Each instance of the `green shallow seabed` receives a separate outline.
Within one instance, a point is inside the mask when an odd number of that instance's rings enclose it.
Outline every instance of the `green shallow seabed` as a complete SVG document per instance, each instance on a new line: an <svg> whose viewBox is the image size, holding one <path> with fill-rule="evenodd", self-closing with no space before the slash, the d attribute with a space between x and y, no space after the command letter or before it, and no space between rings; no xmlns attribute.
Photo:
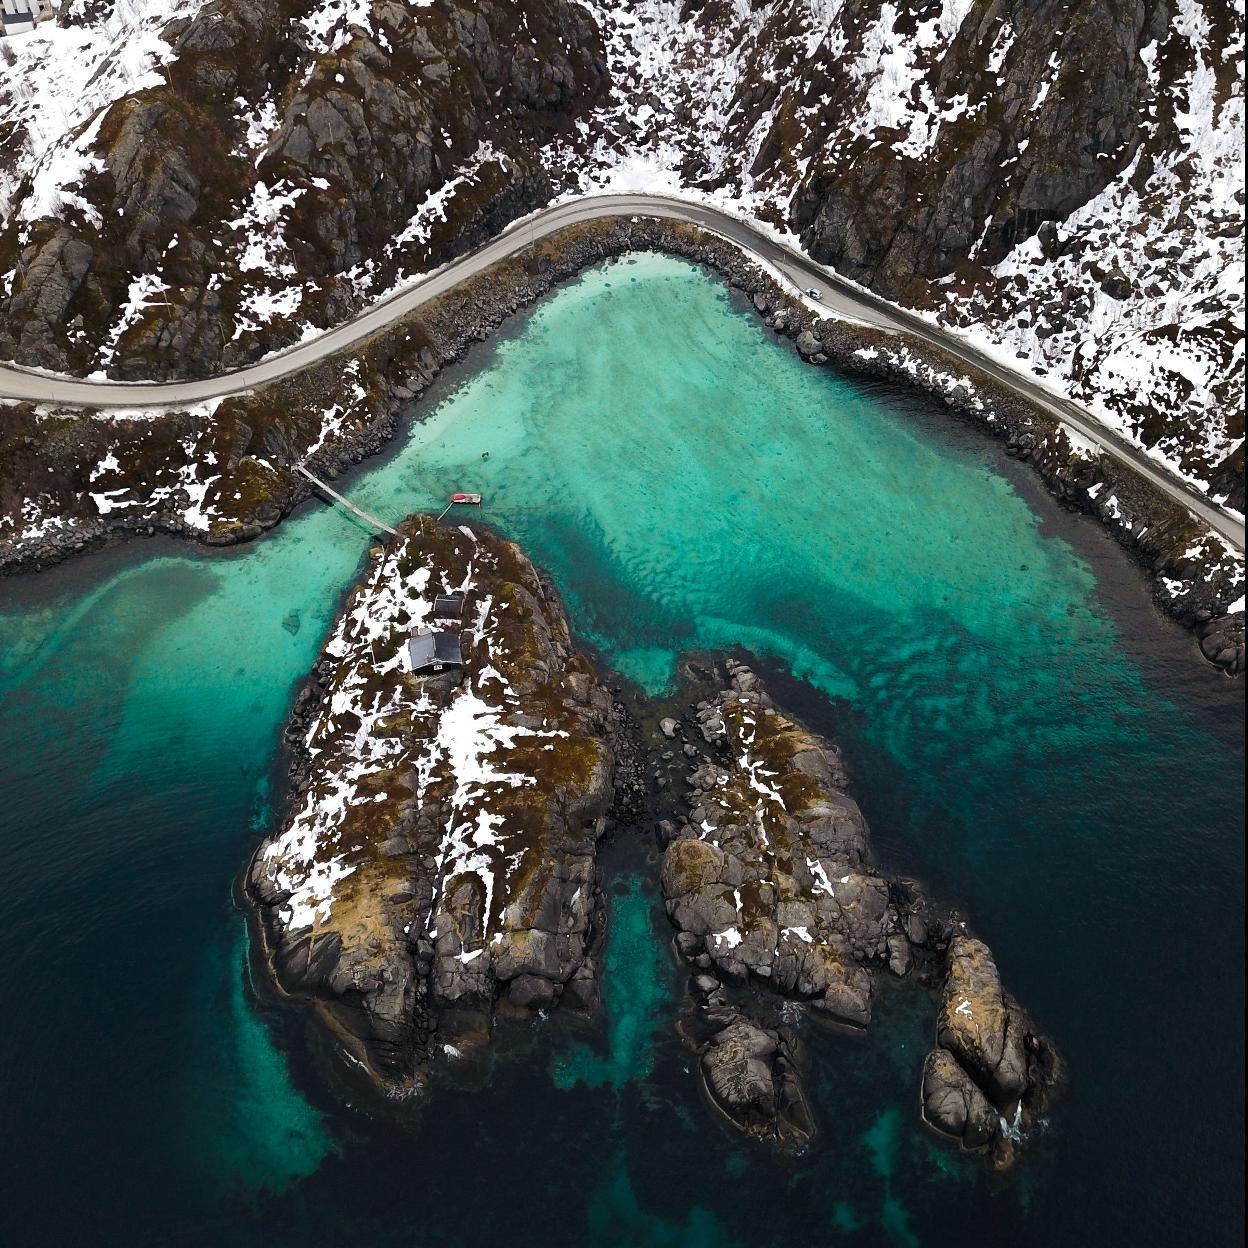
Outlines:
<svg viewBox="0 0 1248 1248"><path fill-rule="evenodd" d="M845 746L881 857L967 907L1016 993L1063 1046L1075 1075L1072 1092L1012 1177L996 1180L944 1150L917 1123L917 1073L932 1025L922 999L887 993L871 1039L811 1035L811 1084L824 1135L807 1156L783 1163L719 1130L701 1105L689 1055L672 1033L681 980L650 933L658 869L630 858L616 868L599 1034L588 1039L555 1017L536 1034L540 1055L498 1067L488 1088L413 1105L408 1127L331 1097L307 1055L300 1014L253 1003L231 884L256 842L282 721L369 540L343 513L315 504L252 547L209 554L166 543L129 547L5 587L0 610L0 858L9 977L21 997L0 1032L6 1198L0 1205L0 1243L496 1243L500 1222L512 1244L880 1244L1229 1242L1241 1215L1242 1138L1233 1106L1242 1098L1242 694L1192 661L1190 640L1154 618L1134 568L1090 525L1060 513L997 448L924 400L806 367L731 304L724 287L685 264L648 255L592 272L555 295L441 389L436 408L394 454L347 483L359 504L393 520L469 488L487 497L479 518L516 538L556 578L578 632L620 671L654 693L670 689L681 650L742 644L758 653L782 701Z"/></svg>
<svg viewBox="0 0 1248 1248"><path fill-rule="evenodd" d="M618 1088L649 1075L653 1064L650 1040L664 1006L671 1008L670 976L665 975L664 937L652 921L653 883L634 874L611 900L608 916L609 939L602 967L603 993L607 1008L608 1051L604 1057L584 1043L576 1043L568 1052L556 1054L551 1073L555 1086L566 1089L581 1083L591 1088Z"/></svg>

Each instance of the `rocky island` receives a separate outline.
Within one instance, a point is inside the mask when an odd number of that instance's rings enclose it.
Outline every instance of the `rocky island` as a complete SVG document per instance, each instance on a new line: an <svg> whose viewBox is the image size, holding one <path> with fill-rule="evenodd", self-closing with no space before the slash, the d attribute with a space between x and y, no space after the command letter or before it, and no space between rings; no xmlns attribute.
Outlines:
<svg viewBox="0 0 1248 1248"><path fill-rule="evenodd" d="M537 1244L542 1248L853 1243L1167 1248L1243 1237L1243 1123L1228 1075L1242 1064L1245 595L1245 5L1199 0L4 0L0 33L0 825L10 979L40 985L37 1009L10 1009L0 1063L7 1126L0 1245L299 1242L300 1247ZM353 506L333 485L377 510L378 543L315 497ZM433 519L451 488L487 502ZM1182 1008L1157 1008L1158 982L1182 984Z"/></svg>
<svg viewBox="0 0 1248 1248"><path fill-rule="evenodd" d="M293 757L290 809L282 829L260 846L246 875L246 892L256 909L277 982L286 993L311 999L354 1057L389 1091L417 1082L433 1054L485 1041L497 1011L528 1011L561 1003L588 1010L596 1001L595 944L602 928L595 851L614 789L613 704L585 659L573 650L562 610L549 586L514 545L492 535L416 517L389 548L374 550L363 580L347 601L285 731Z"/></svg>
<svg viewBox="0 0 1248 1248"><path fill-rule="evenodd" d="M818 1131L803 1085L799 1016L860 1031L869 1027L879 974L913 979L940 997L933 1049L916 1075L925 1121L966 1148L1008 1165L1017 1133L1046 1110L1061 1079L1057 1051L1003 987L990 951L956 914L932 905L916 881L885 876L873 862L867 829L838 750L780 711L750 669L732 659L694 670L723 683L681 718L662 718L648 743L575 647L555 590L514 544L484 530L417 516L404 523L392 544L372 550L362 581L348 598L286 727L292 785L284 823L257 850L244 878L276 984L288 995L310 1001L342 1046L385 1092L398 1095L420 1086L432 1064L487 1042L497 1018L523 1018L561 1004L586 1013L597 1005L597 962L606 924L596 852L610 815L637 815L636 779L643 760L655 776L641 817L617 821L665 844L660 880L677 952L691 966L690 1011L682 1022L711 1102L738 1130L787 1148L803 1147ZM758 1016L758 988L800 1007L779 1027ZM684 746L671 779L660 768L678 737Z"/></svg>
<svg viewBox="0 0 1248 1248"><path fill-rule="evenodd" d="M712 1101L739 1127L788 1145L804 1142L814 1127L800 1089L795 1036L757 1024L733 997L733 989L763 984L770 992L806 1004L813 1018L864 1031L870 1024L877 977L883 973L941 987L936 1044L923 1066L922 1103L925 1120L969 1149L990 1151L998 1165L1009 1163L1016 1127L1030 1125L1045 1111L1060 1080L1060 1057L1003 986L988 946L969 936L961 918L930 903L916 881L884 877L872 860L866 821L848 790L848 776L839 751L777 709L749 668L729 659L720 670L727 686L696 704L683 727L670 717L661 724L664 735L684 736L685 775L665 790L671 815L658 826L667 841L661 883L680 952L694 968L695 1019L689 1033L701 1052L701 1070Z"/></svg>

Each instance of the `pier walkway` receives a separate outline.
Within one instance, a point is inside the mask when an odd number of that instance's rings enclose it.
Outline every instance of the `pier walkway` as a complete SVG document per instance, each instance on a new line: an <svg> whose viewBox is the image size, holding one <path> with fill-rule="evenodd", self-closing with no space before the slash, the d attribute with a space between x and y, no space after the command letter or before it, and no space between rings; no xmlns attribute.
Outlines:
<svg viewBox="0 0 1248 1248"><path fill-rule="evenodd" d="M400 536L397 530L362 509L310 472L303 464L294 464L295 469L317 488L335 500L371 527L396 537Z"/></svg>

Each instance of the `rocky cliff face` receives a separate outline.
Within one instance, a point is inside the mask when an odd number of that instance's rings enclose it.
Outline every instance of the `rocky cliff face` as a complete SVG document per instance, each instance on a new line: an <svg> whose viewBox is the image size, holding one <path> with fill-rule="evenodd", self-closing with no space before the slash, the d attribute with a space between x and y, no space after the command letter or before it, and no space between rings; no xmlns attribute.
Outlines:
<svg viewBox="0 0 1248 1248"><path fill-rule="evenodd" d="M120 378L199 375L238 365L297 337L304 326L329 326L390 285L403 267L423 270L487 236L551 193L536 152L596 98L605 79L601 45L590 17L570 0L537 0L524 6L440 3L413 7L391 0L348 10L327 0L212 0L193 13L175 15L160 31L163 66L149 84L102 107L63 141L56 160L17 165L16 211L0 236L0 269L12 270L0 303L0 354L27 364L85 373L101 365ZM36 137L34 118L10 137L18 144Z"/></svg>
<svg viewBox="0 0 1248 1248"><path fill-rule="evenodd" d="M972 6L945 46L920 5L893 26L909 26L915 50L905 85L916 116L910 116L899 83L868 102L873 112L855 132L814 156L793 203L793 222L813 254L879 292L898 298L923 279L941 278L972 257L984 266L995 264L1048 220L1061 220L1099 193L1130 164L1140 144L1149 77L1140 50L1165 32L1166 4L1079 5L996 0ZM872 5L846 5L836 53L825 43L821 63L811 63L812 82L822 76L831 95L829 106L862 110L867 102L853 100L860 83L838 72L837 61L870 55L869 39L882 27Z"/></svg>
<svg viewBox="0 0 1248 1248"><path fill-rule="evenodd" d="M300 696L286 734L293 756L293 793L283 828L258 849L246 878L247 891L259 914L276 977L286 991L312 999L355 1057L386 1088L408 1087L430 1064L487 1039L497 1011L521 1014L560 1003L591 1010L597 1000L595 948L601 925L595 850L613 794L612 702L572 644L555 595L515 546L494 536L417 518L404 525L402 537L374 557L326 642L311 682ZM406 647L410 634L433 628L459 636L463 671L413 674ZM435 598L459 594L459 602L439 616Z"/></svg>
<svg viewBox="0 0 1248 1248"><path fill-rule="evenodd" d="M793 1027L756 1018L747 993L754 986L805 1006L813 1017L856 1029L868 1028L879 974L941 984L936 1046L921 1071L924 1117L933 1127L1004 1165L1013 1157L1013 1140L1045 1111L1060 1080L1060 1062L1054 1049L1004 989L988 946L966 935L964 921L931 905L914 882L886 878L873 863L863 814L847 791L849 781L837 750L781 713L746 667L727 661L728 687L700 702L683 724L667 719L663 732L685 738L683 751L690 767L659 833L667 840L661 881L678 948L693 967L694 1014L685 1030L700 1051L700 1068L711 1101L741 1129L787 1146L802 1145L815 1130L801 1086L799 1048Z"/></svg>

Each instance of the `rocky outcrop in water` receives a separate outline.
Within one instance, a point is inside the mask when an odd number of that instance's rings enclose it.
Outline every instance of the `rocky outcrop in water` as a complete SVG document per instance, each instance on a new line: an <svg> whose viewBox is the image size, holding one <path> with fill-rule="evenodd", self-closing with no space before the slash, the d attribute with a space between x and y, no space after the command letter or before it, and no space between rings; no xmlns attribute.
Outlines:
<svg viewBox="0 0 1248 1248"><path fill-rule="evenodd" d="M921 1075L923 1115L934 1128L1006 1164L1016 1137L1046 1110L1062 1074L1057 1052L1003 987L990 951L955 916L932 907L915 882L885 876L872 861L867 828L837 750L778 710L749 668L727 659L718 684L687 715L660 719L651 746L576 651L553 589L513 544L484 532L414 517L371 560L334 626L283 734L291 752L291 793L280 828L257 848L244 882L277 984L289 995L309 1000L355 1060L388 1092L419 1084L430 1068L488 1040L498 1017L520 1018L561 1005L588 1012L597 1004L597 961L605 920L595 852L609 815L636 826L645 802L640 761L649 753L665 849L660 880L678 951L691 967L691 1007L681 1024L710 1103L737 1130L787 1149L804 1148L818 1130L803 1086L801 1028L805 1018L859 1031L869 1027L879 976L910 977L941 993L935 1044ZM691 660L686 673L713 684L718 674Z"/></svg>
<svg viewBox="0 0 1248 1248"><path fill-rule="evenodd" d="M887 878L872 861L866 821L848 790L848 778L838 751L779 711L749 669L729 659L723 666L729 686L700 701L681 727L669 718L664 735L681 736L689 770L659 829L666 844L661 883L680 952L693 967L694 1023L688 1030L701 1052L701 1072L711 1100L740 1128L790 1147L813 1133L792 1040L752 1018L744 995L761 989L803 1005L813 1018L860 1030L868 1027L880 974L943 985L936 1035L938 1047L924 1065L921 1078L924 1117L936 1128L1004 1164L1012 1156L1011 1134L1043 1114L1060 1079L1060 1063L1052 1046L1003 988L988 946L966 935L964 922L931 906L914 882Z"/></svg>
<svg viewBox="0 0 1248 1248"><path fill-rule="evenodd" d="M613 798L616 724L610 697L571 644L563 612L552 590L514 545L481 531L440 527L416 517L392 546L373 552L369 567L335 625L285 734L293 755L293 791L282 830L260 845L245 879L278 982L286 992L311 999L359 1062L384 1086L403 1088L435 1061L487 1040L497 1014L520 1015L561 1004L590 1011L597 1001L596 949L602 926L595 849ZM456 636L463 667L413 671L408 638L431 630Z"/></svg>
<svg viewBox="0 0 1248 1248"><path fill-rule="evenodd" d="M800 1076L798 1038L791 1027L763 1027L730 1001L715 978L703 973L692 980L696 1009L680 1026L683 1033L699 1052L699 1071L709 1100L731 1125L742 1133L792 1149L803 1147L814 1138L815 1124Z"/></svg>
<svg viewBox="0 0 1248 1248"><path fill-rule="evenodd" d="M924 1066L922 1095L924 1120L970 1149L993 1147L999 1161L1008 1161L1012 1155L1012 1138L1019 1128L1032 1125L1047 1110L1060 1076L1060 1059L1014 998L1004 990L991 950L980 941L961 934L952 939L947 952L947 969L937 1022L937 1048L929 1054Z"/></svg>
<svg viewBox="0 0 1248 1248"><path fill-rule="evenodd" d="M838 753L778 714L749 671L733 669L731 690L696 711L700 733L716 760L701 762L687 775L689 816L676 827L664 857L662 883L671 920L725 977L743 982L750 975L767 981L776 991L811 1001L817 1010L840 1023L862 1028L870 1023L873 979L869 966L893 961L905 970L911 961L905 914L891 898L889 885L870 865L863 814L845 791L847 780Z"/></svg>
<svg viewBox="0 0 1248 1248"><path fill-rule="evenodd" d="M1243 609L1233 613L1206 621L1199 625L1197 631L1201 651L1205 658L1235 676L1242 675L1245 669L1245 614Z"/></svg>

